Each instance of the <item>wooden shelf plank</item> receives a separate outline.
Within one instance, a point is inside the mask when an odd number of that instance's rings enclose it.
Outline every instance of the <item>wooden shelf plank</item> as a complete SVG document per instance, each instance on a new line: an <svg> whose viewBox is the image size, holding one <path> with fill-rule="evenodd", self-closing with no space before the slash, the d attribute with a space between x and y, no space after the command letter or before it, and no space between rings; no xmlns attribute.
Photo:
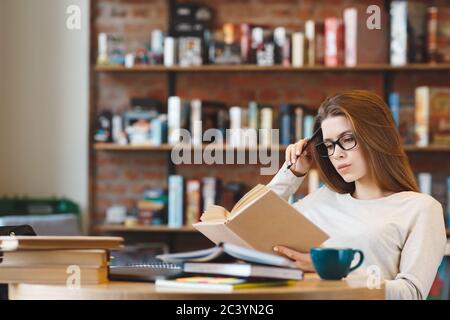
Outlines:
<svg viewBox="0 0 450 320"><path fill-rule="evenodd" d="M321 65L317 66L309 66L297 67L277 65L271 66L245 65L213 65L191 66L186 67L182 66L177 66L167 67L163 65L151 65L137 66L130 68L126 68L122 66L98 65L93 68L97 72L115 72L119 73L130 72L176 72L180 73L187 72L342 72L393 71L450 71L450 63L434 64L423 63L425 64L411 64L403 66L394 66L387 64L376 64L358 65L353 67L341 66L337 66L333 67Z"/></svg>
<svg viewBox="0 0 450 320"><path fill-rule="evenodd" d="M164 144L159 146L141 145L121 145L110 143L98 143L94 145L94 149L100 151L172 151L173 146L168 144ZM423 147L407 145L404 147L406 152L450 152L450 146L433 146ZM228 146L218 146L215 150L232 150L232 149L245 151L258 150L258 147L239 148L235 148ZM285 151L287 147L286 145L279 145L278 147L279 151ZM203 145L202 148L203 149L207 146L211 145Z"/></svg>
<svg viewBox="0 0 450 320"><path fill-rule="evenodd" d="M143 232L166 233L193 233L198 231L192 227L185 226L178 228L173 228L163 225L140 225L129 227L122 225L111 225L105 224L103 225L96 225L94 228L96 232Z"/></svg>

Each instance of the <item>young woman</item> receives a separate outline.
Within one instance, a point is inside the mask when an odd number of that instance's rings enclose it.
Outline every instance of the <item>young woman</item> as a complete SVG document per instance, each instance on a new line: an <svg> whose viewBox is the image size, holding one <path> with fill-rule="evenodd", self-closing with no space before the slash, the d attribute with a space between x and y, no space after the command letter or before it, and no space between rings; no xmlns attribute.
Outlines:
<svg viewBox="0 0 450 320"><path fill-rule="evenodd" d="M321 133L309 143L307 149L299 156L306 139L289 146L286 151L286 162L267 187L286 199L297 190L314 161L324 186L295 203L294 207L331 236L323 245L327 247L348 247L360 249L364 252L365 258L361 271L373 265L385 281L386 299L426 299L445 250L446 236L442 205L429 195L419 193L417 185L388 107L379 96L368 91L354 90L326 98L320 107L313 130L321 128ZM299 267L306 271L314 271L309 253L296 251L280 245L273 249L295 261Z"/></svg>

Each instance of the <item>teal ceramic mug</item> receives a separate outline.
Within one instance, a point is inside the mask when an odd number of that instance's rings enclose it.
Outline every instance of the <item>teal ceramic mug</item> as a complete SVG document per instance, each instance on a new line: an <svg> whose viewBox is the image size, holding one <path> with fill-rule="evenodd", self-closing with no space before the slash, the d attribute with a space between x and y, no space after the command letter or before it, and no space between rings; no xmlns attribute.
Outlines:
<svg viewBox="0 0 450 320"><path fill-rule="evenodd" d="M359 267L363 263L364 255L361 250L346 248L329 248L318 247L314 248L311 248L310 252L312 261L316 271L323 280L339 280L347 276L351 272ZM356 254L359 254L359 261L352 267L351 264Z"/></svg>

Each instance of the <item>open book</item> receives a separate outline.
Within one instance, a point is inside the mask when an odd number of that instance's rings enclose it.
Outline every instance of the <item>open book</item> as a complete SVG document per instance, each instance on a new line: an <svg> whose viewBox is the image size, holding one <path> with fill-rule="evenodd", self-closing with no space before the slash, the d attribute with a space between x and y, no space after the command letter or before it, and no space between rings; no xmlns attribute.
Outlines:
<svg viewBox="0 0 450 320"><path fill-rule="evenodd" d="M309 252L310 248L319 246L328 239L328 235L266 186L259 184L238 201L229 213L225 208L215 205L210 205L201 217L201 222L193 224L195 228L216 244L224 242L268 253L273 253L273 246L282 245L301 252Z"/></svg>
<svg viewBox="0 0 450 320"><path fill-rule="evenodd" d="M258 264L264 264L274 266L282 267L297 268L294 262L284 257L238 246L228 243L221 243L218 245L208 249L177 253L157 255L156 258L168 263L195 262L201 262L222 261L230 258Z"/></svg>

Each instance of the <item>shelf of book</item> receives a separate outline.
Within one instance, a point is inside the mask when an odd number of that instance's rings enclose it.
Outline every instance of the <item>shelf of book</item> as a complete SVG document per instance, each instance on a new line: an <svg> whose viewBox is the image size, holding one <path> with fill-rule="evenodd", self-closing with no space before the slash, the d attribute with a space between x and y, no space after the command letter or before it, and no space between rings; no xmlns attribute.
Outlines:
<svg viewBox="0 0 450 320"><path fill-rule="evenodd" d="M149 65L135 66L131 68L127 68L119 65L99 65L95 66L95 72L115 72L119 73L124 72L177 72L181 73L186 72L316 72L360 72L375 71L379 72L390 71L450 71L450 63L435 64L423 63L421 64L410 64L402 66L395 66L388 64L376 64L358 65L351 67L343 65L337 66L328 66L322 65L295 67L291 66L276 65L270 66L248 65L212 65L190 66L173 66L167 67L163 65Z"/></svg>
<svg viewBox="0 0 450 320"><path fill-rule="evenodd" d="M168 144L164 144L156 146L150 145L122 145L111 143L98 143L94 145L95 150L100 151L166 151L172 151L173 145ZM450 152L450 146L430 146L424 147L407 145L404 147L406 152ZM228 146L218 146L214 148L217 150L244 150L249 151L256 150L263 147L249 147L245 148ZM285 151L287 147L286 145L281 145L277 146L274 146L273 150ZM207 146L213 147L210 145L203 145L202 148L203 150ZM193 146L187 146L187 148L196 148Z"/></svg>
<svg viewBox="0 0 450 320"><path fill-rule="evenodd" d="M109 232L147 232L170 233L188 233L197 232L197 230L192 227L187 226L179 227L170 227L166 225L143 225L129 226L110 224L95 225L95 231L100 233Z"/></svg>

